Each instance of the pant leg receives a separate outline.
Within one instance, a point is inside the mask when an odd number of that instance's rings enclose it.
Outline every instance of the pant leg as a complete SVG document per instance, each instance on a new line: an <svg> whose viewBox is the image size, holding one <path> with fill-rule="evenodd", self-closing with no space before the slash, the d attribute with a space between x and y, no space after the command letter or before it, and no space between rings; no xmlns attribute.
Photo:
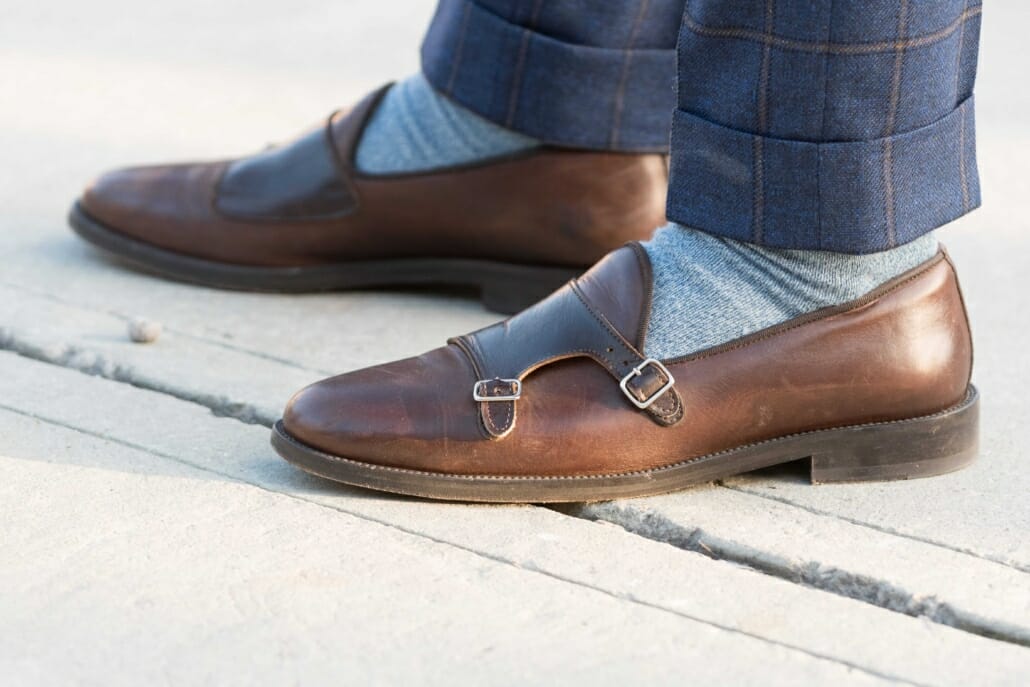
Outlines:
<svg viewBox="0 0 1030 687"><path fill-rule="evenodd" d="M975 152L973 90L977 62L981 6L978 0L763 0L748 3L725 0L690 0L686 4L678 46L678 105L672 123L671 172L668 212L670 219L707 232L772 247L869 253L906 243L978 207L980 194Z"/></svg>
<svg viewBox="0 0 1030 687"><path fill-rule="evenodd" d="M496 123L553 144L593 149L662 153L668 149L670 114L675 102L675 47L684 0L441 0L422 47L422 71L435 88L467 108Z"/></svg>

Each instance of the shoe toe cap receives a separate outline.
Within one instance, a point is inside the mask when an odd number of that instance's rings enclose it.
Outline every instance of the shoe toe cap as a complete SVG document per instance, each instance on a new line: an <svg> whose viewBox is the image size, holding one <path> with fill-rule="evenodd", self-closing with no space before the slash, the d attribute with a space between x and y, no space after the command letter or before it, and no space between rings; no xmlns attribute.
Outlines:
<svg viewBox="0 0 1030 687"><path fill-rule="evenodd" d="M206 164L191 164L125 168L103 174L87 187L78 202L79 209L92 219L115 231L145 240L155 240L175 226L208 219L211 213L211 198L222 168L220 163Z"/></svg>
<svg viewBox="0 0 1030 687"><path fill-rule="evenodd" d="M282 427L288 435L310 447L329 454L385 465L418 469L439 469L449 453L452 443L482 440L477 411L470 395L474 381L470 366L454 346L446 346L421 356L361 370L320 381L301 390L289 401L283 414Z"/></svg>

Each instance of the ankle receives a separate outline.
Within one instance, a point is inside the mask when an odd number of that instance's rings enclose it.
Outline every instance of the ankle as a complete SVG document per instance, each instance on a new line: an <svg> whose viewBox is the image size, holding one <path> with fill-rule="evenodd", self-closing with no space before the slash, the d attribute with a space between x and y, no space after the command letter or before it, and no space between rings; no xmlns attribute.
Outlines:
<svg viewBox="0 0 1030 687"><path fill-rule="evenodd" d="M645 246L651 259L654 273L654 296L646 350L649 356L664 359L691 354L764 329L813 311L853 300L932 257L937 250L937 240L931 233L908 244L880 253L859 255L814 251L771 249L711 235L671 223L660 230Z"/></svg>
<svg viewBox="0 0 1030 687"><path fill-rule="evenodd" d="M356 162L358 169L369 174L389 174L418 172L458 165L492 157L498 157L534 147L539 144L535 139L504 128L477 115L436 92L420 73L396 84L388 91L365 129L357 151Z"/></svg>

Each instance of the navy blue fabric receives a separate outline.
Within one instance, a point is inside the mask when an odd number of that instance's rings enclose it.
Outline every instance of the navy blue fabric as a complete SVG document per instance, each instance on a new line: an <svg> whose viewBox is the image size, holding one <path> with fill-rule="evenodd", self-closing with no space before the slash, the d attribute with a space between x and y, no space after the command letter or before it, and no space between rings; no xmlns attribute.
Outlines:
<svg viewBox="0 0 1030 687"><path fill-rule="evenodd" d="M676 41L685 0L441 0L422 47L422 71L435 89L491 121L549 143L571 147L636 152L667 152L670 122L675 103Z"/></svg>
<svg viewBox="0 0 1030 687"><path fill-rule="evenodd" d="M881 251L914 239L978 207L980 193L975 151L973 100L981 6L971 0L866 0L851 2L824 0L768 0L746 3L717 0L689 0L685 9L678 46L678 108L673 120L668 215L671 220L715 234L772 247L865 253Z"/></svg>
<svg viewBox="0 0 1030 687"><path fill-rule="evenodd" d="M912 240L980 205L972 95L977 63L981 7L979 0L623 0L441 0L422 49L423 72L436 89L489 120L549 143L572 147L638 152L667 150L671 120L671 170L668 219L715 234L772 247L859 253L878 252Z"/></svg>

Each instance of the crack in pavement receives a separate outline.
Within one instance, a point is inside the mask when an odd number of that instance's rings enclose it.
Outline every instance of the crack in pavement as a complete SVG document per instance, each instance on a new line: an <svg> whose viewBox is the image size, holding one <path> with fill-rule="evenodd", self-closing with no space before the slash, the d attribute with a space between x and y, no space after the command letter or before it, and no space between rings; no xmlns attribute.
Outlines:
<svg viewBox="0 0 1030 687"><path fill-rule="evenodd" d="M279 418L279 413L271 414L248 402L234 400L224 395L200 393L140 374L132 367L113 362L96 352L71 345L56 347L42 347L16 337L8 328L0 327L0 348L30 359L63 367L169 396L206 407L216 416L233 418L248 424L256 424L271 428ZM1030 567L935 540L923 538L833 513L819 510L781 498L716 481L717 486L755 497L774 501L818 515L830 517L878 532L911 540L996 564L1029 574Z"/></svg>
<svg viewBox="0 0 1030 687"><path fill-rule="evenodd" d="M656 512L617 502L579 504L563 507L550 507L573 517L614 524L634 534L688 551L699 553L711 559L728 561L791 582L859 601L891 611L919 618L994 640L1030 647L1030 629L986 618L931 597L921 597L888 581L854 573L814 561L796 562L738 542L726 540L709 534L702 529L681 525Z"/></svg>
<svg viewBox="0 0 1030 687"><path fill-rule="evenodd" d="M324 376L328 376L339 373L339 371L329 371L305 366L289 359L234 344L221 339L203 335L169 326L164 326L165 332L237 353L251 356L286 366L296 370ZM78 303L47 292L41 291L8 281L0 281L0 287L23 293L66 307L93 313L100 313L129 323L134 317L117 310Z"/></svg>
<svg viewBox="0 0 1030 687"><path fill-rule="evenodd" d="M164 325L164 332L243 355L250 356L285 366L301 372L309 373L323 377L327 377L343 373L347 369L324 369L307 365L288 358L244 346L225 340L227 333L223 332L218 336L206 335L172 326ZM74 301L57 295L12 282L0 280L0 287L27 294L61 306L91 313L100 313L130 323L135 316L122 311ZM215 329L214 334L220 334Z"/></svg>
<svg viewBox="0 0 1030 687"><path fill-rule="evenodd" d="M911 616L919 617L966 632L999 641L1030 647L1030 633L1027 629L986 619L932 598L917 599L915 595L889 583L812 562L799 566L743 544L715 539L696 529L689 529L651 513L624 518L620 512L638 511L635 507L609 511L611 518L591 515L589 511L598 507L592 506L550 507L555 511L569 516L592 520L605 520L645 538L666 543L719 560L724 560L793 582ZM95 352L70 345L44 347L22 340L7 328L0 327L0 348L30 359L78 371L206 407L214 416L231 418L244 423L272 427L279 414L270 415L250 403L236 401L224 396L198 393L138 374L134 368L116 363ZM911 537L826 513L819 513L803 506L720 484L719 486L762 498L771 498L791 506L894 536ZM1023 571L1010 564L933 541L917 540L929 545Z"/></svg>
<svg viewBox="0 0 1030 687"><path fill-rule="evenodd" d="M924 544L945 548L951 551L967 555L1024 573L1030 573L1030 565L1024 565L1020 563L978 553L972 550L951 545L945 546L934 540L906 533L887 527L877 525L791 501L788 499L740 486L726 484L720 480L715 483L721 487L740 493L776 502L806 511L812 514L835 519L890 535Z"/></svg>
<svg viewBox="0 0 1030 687"><path fill-rule="evenodd" d="M338 506L324 503L298 494L277 490L253 481L144 446L0 403L0 409L20 416L26 417L103 441L112 443L223 478L236 483L248 485L266 492L336 512L445 546L462 551L483 559L599 593L622 602L638 605L769 644L819 660L843 666L874 677L916 687L931 687L927 684L915 682L799 646L757 634L629 595L611 591L602 587L533 566L528 566L510 558L476 549Z"/></svg>
<svg viewBox="0 0 1030 687"><path fill-rule="evenodd" d="M69 344L53 346L42 346L20 339L7 328L0 327L0 350L5 350L26 358L118 382L148 391L159 393L206 407L216 416L232 418L248 424L254 424L271 427L278 418L278 414L272 415L249 403L235 401L223 395L199 393L140 374L132 367L115 362L94 351Z"/></svg>

